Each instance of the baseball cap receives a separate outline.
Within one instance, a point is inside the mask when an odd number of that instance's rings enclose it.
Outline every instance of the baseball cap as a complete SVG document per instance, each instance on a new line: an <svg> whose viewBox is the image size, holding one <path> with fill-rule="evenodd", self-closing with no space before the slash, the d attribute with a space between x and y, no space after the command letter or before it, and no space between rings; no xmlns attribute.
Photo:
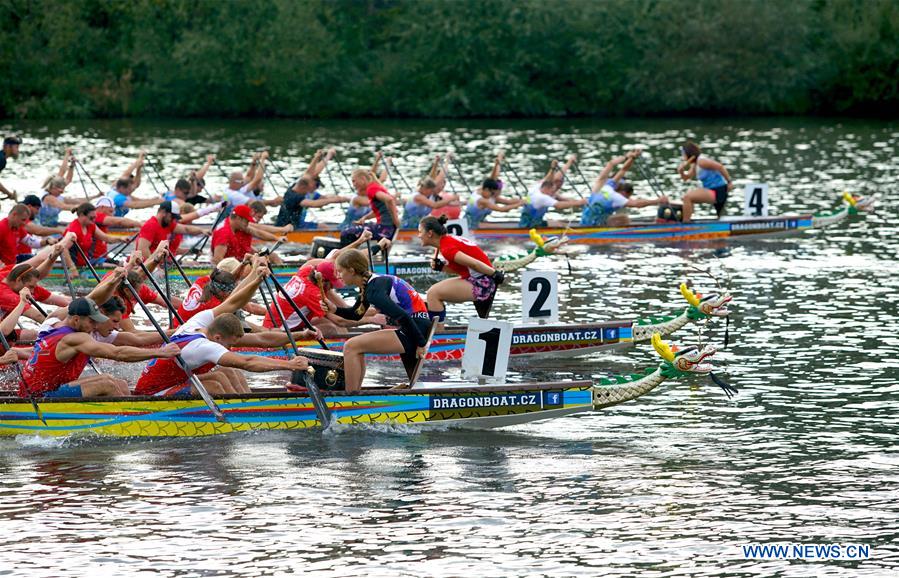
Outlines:
<svg viewBox="0 0 899 578"><path fill-rule="evenodd" d="M4 146L18 145L22 145L22 140L18 137L14 135L11 135L4 138L3 143Z"/></svg>
<svg viewBox="0 0 899 578"><path fill-rule="evenodd" d="M315 265L314 270L318 273L335 288L340 288L344 287L344 284L337 275L333 261L325 261Z"/></svg>
<svg viewBox="0 0 899 578"><path fill-rule="evenodd" d="M32 195L28 195L23 199L22 204L34 207L41 208L42 204L41 200L35 195L31 194Z"/></svg>
<svg viewBox="0 0 899 578"><path fill-rule="evenodd" d="M251 222L255 222L251 209L246 205L241 205L234 208L232 212L232 215L243 218Z"/></svg>
<svg viewBox="0 0 899 578"><path fill-rule="evenodd" d="M74 299L68 306L68 315L88 317L92 320L98 323L106 322L109 318L101 313L95 302L89 298L84 297Z"/></svg>
<svg viewBox="0 0 899 578"><path fill-rule="evenodd" d="M159 209L170 213L175 220L181 220L180 210L180 206L178 204L171 201L165 201L159 205Z"/></svg>

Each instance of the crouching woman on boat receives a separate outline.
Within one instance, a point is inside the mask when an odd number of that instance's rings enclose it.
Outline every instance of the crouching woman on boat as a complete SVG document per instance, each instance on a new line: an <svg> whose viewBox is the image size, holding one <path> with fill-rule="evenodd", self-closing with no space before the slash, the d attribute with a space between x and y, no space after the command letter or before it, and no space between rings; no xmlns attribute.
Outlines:
<svg viewBox="0 0 899 578"><path fill-rule="evenodd" d="M366 353L383 354L399 354L407 369L414 366L417 360L426 353L426 343L430 325L426 303L408 282L391 275L377 275L370 272L368 259L361 251L353 249L340 254L335 263L337 271L343 283L360 288L360 296L353 307L338 307L328 301L321 301L322 310L330 311L345 319L358 320L364 316L370 306L385 315L388 323L398 329L384 329L366 333L350 338L344 345L344 366L347 392L359 390L366 371L365 358Z"/></svg>
<svg viewBox="0 0 899 578"><path fill-rule="evenodd" d="M239 318L231 313L225 313L216 317L208 327L191 332L179 333L173 336L171 340L178 349L186 365L212 395L248 393L250 389L244 376L238 371L212 371L220 367L261 373L280 370L291 371L305 370L308 366L306 358L298 356L288 360L269 359L265 357L241 355L230 351L244 335L243 327ZM172 396L190 395L197 393L190 383L188 375L174 359L156 359L147 364L138 381L135 390L135 395Z"/></svg>
<svg viewBox="0 0 899 578"><path fill-rule="evenodd" d="M504 273L492 267L492 263L485 253L473 242L462 237L447 234L445 224L447 220L445 216L438 218L431 216L422 219L417 233L423 246L436 248L432 266L438 272L445 267L459 276L441 281L430 287L427 292L427 302L429 315L441 324L445 321L445 302L458 303L473 302L480 318L487 318L498 287L504 281Z"/></svg>

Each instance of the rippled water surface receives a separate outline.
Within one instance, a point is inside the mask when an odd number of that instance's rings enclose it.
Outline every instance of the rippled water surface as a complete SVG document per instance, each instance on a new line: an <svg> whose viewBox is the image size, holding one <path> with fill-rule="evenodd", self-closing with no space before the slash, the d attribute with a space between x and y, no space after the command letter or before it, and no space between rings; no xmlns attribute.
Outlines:
<svg viewBox="0 0 899 578"><path fill-rule="evenodd" d="M899 125L879 122L762 119L726 121L558 121L521 124L226 122L36 124L2 128L24 136L23 154L0 175L5 186L30 193L57 163L65 146L74 146L96 181L110 183L141 146L158 155L167 182L214 151L227 171L243 165L250 152L266 145L286 172L295 175L314 148L332 143L341 149L347 170L380 146L398 155L397 163L410 183L424 172L428 157L452 147L470 184L484 176L494 150L503 146L522 177L536 179L549 157L577 151L589 175L623 149L641 143L668 191L676 196L686 188L674 179L677 143L692 135L741 182L769 182L772 213L829 210L844 190L879 197L877 213L831 229L768 241L677 247L651 245L570 249L569 259L545 260L539 266L560 271L561 312L565 321L676 313L683 307L676 286L686 276L707 293L716 283L693 268L711 270L736 296L728 346L713 359L720 374L742 390L732 402L705 378L665 385L642 399L596 413L491 432L418 431L413 428L250 434L207 440L123 441L6 439L0 442L0 575L262 576L304 571L337 576L396 575L887 576L899 572L899 368L896 185L899 168ZM517 365L512 379L597 377L649 367L656 362L647 346L587 358ZM849 543L870 545L870 559L861 562L745 560L739 545L754 543ZM723 327L719 324L677 332L674 342L723 341ZM513 284L498 297L498 314L509 319L519 316L519 293ZM401 368L372 367L374 378L400 378ZM429 377L458 376L457 367L432 365ZM209 187L224 187L224 178L212 170ZM462 321L471 311L458 306L449 316ZM134 376L139 368L112 368ZM497 245L496 254L517 248ZM653 195L638 182L638 194Z"/></svg>

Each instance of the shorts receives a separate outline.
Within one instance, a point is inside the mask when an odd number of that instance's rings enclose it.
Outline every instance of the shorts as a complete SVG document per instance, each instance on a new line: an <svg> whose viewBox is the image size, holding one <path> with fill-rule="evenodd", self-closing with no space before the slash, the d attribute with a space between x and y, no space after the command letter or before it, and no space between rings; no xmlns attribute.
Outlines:
<svg viewBox="0 0 899 578"><path fill-rule="evenodd" d="M383 238L392 239L394 235L396 228L390 225L372 224L354 225L343 230L340 237L341 247L345 247L359 238L363 231L367 229L372 232L372 241L375 242Z"/></svg>
<svg viewBox="0 0 899 578"><path fill-rule="evenodd" d="M63 384L54 390L45 392L42 397L47 398L79 398L83 397L81 387L78 385Z"/></svg>
<svg viewBox="0 0 899 578"><path fill-rule="evenodd" d="M396 335L403 347L404 352L400 354L400 358L410 378L414 368L417 363L416 351L419 346L417 342L413 337L408 335L401 329L395 330ZM413 320L422 335L427 336L430 330L431 322L426 313L413 315Z"/></svg>
<svg viewBox="0 0 899 578"><path fill-rule="evenodd" d="M18 254L16 257L16 264L19 264L24 262L34 257L34 255L30 253L26 253L24 254Z"/></svg>
<svg viewBox="0 0 899 578"><path fill-rule="evenodd" d="M472 286L472 295L475 302L492 300L497 290L497 287L492 277L485 275L480 275L478 276L471 276L466 279Z"/></svg>
<svg viewBox="0 0 899 578"><path fill-rule="evenodd" d="M727 184L711 189L715 195L715 201L714 205L716 212L719 217L722 215L724 207L728 198Z"/></svg>

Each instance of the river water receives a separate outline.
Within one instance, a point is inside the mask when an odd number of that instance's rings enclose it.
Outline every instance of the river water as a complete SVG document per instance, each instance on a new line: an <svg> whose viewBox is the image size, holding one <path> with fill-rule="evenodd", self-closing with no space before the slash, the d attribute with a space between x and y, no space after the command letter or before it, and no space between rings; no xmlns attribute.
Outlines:
<svg viewBox="0 0 899 578"><path fill-rule="evenodd" d="M674 179L678 142L691 135L741 183L768 182L772 213L830 210L844 190L880 198L876 213L843 225L790 238L734 244L571 248L569 259L543 260L539 267L560 272L561 318L569 322L677 312L683 307L676 287L686 276L707 293L716 283L693 268L707 269L735 294L729 344L713 358L719 374L741 390L731 402L706 378L666 384L642 399L592 414L490 432L418 431L414 428L251 434L204 440L129 441L6 439L0 441L0 575L29 576L270 576L303 571L325 576L414 575L869 576L896 575L899 568L899 369L896 181L899 176L899 124L870 121L790 119L716 120L677 119L636 121L420 122L92 122L3 126L24 136L23 154L0 175L5 186L31 193L69 145L75 147L92 176L105 187L142 146L158 157L167 182L214 151L226 171L242 166L251 151L267 145L283 170L295 175L315 147L337 145L347 170L380 146L400 156L396 162L410 183L423 173L428 156L453 148L470 184L484 176L494 151L502 146L522 178L536 179L550 157L576 150L589 177L612 155L640 143L667 190L676 197L686 188ZM609 355L515 366L512 379L599 377L654 365L651 348L641 346ZM870 558L855 561L746 559L741 545L774 544L866 544ZM674 343L723 342L722 324L675 333ZM521 314L517 279L498 298L498 316L511 320ZM373 366L373 379L400 378L401 369ZM433 365L430 377L459 375L457 367ZM461 306L450 310L451 319L462 320L471 312ZM210 172L210 188L224 186L223 176ZM654 194L638 180L638 195ZM140 368L113 368L134 376Z"/></svg>

